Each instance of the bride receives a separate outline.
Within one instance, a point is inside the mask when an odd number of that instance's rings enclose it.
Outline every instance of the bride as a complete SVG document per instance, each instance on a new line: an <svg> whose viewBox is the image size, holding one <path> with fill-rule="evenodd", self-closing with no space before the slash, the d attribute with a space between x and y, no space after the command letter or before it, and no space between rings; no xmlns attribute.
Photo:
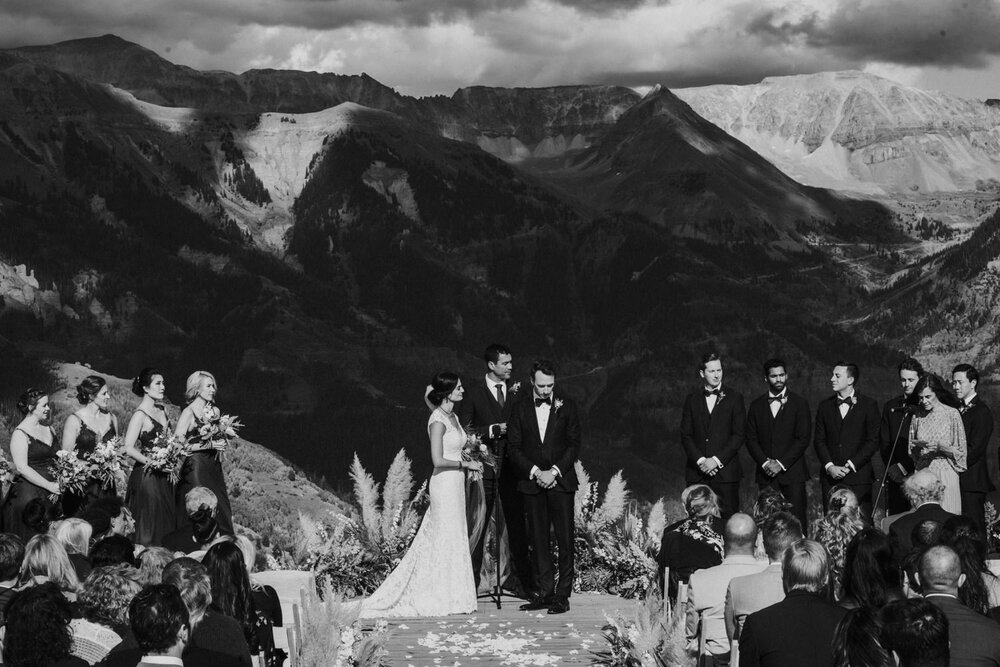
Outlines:
<svg viewBox="0 0 1000 667"><path fill-rule="evenodd" d="M464 468L482 471L482 463L462 460L461 451L466 441L466 435L454 413L455 403L462 400L464 392L458 375L443 371L434 378L427 399L435 408L427 422L434 471L429 484L430 505L408 551L392 573L370 597L362 602L360 617L418 617L476 612L477 599L472 569L466 515Z"/></svg>

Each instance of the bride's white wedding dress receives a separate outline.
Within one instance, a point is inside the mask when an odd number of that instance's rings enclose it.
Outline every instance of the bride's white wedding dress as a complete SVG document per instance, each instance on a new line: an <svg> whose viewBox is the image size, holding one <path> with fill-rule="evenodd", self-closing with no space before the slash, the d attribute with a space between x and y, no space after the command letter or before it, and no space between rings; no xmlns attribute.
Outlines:
<svg viewBox="0 0 1000 667"><path fill-rule="evenodd" d="M430 505L407 553L384 582L361 606L360 617L403 617L436 616L461 613L474 613L478 608L470 554L465 502L465 474L461 468L439 470L429 482ZM443 458L454 461L461 460L461 451L466 441L465 431L439 408L430 415L428 428L437 421L445 426L443 441Z"/></svg>

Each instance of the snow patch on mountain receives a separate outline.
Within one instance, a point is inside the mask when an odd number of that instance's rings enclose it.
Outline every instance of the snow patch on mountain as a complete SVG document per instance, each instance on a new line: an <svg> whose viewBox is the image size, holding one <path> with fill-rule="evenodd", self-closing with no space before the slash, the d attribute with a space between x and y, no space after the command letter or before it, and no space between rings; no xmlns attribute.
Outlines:
<svg viewBox="0 0 1000 667"><path fill-rule="evenodd" d="M188 129L193 122L198 119L198 110L193 108L161 106L137 99L132 93L107 84L105 84L105 88L118 98L123 100L133 106L151 120L164 129L173 133L181 133Z"/></svg>

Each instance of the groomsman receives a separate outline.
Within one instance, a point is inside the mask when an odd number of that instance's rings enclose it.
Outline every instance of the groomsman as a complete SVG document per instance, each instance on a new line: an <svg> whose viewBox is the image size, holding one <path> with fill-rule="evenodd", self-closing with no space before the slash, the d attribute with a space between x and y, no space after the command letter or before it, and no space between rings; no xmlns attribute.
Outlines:
<svg viewBox="0 0 1000 667"><path fill-rule="evenodd" d="M578 485L575 468L581 445L581 426L576 406L568 399L555 391L556 372L553 364L546 360L538 360L531 367L532 396L514 404L508 423L508 441L511 459L518 473L518 489L523 496L527 514L534 590L528 600L520 609L529 611L547 608L550 615L568 612L574 576L574 498ZM550 535L555 535L558 551L558 583L555 582L553 561L550 545Z"/></svg>
<svg viewBox="0 0 1000 667"><path fill-rule="evenodd" d="M911 357L904 360L898 365L898 375L903 394L890 398L883 407L880 430L880 455L887 470L886 495L886 514L890 516L907 511L909 506L902 488L903 479L914 472L915 468L909 453L909 431L912 415L907 402L917 382L924 374L924 370L919 361Z"/></svg>
<svg viewBox="0 0 1000 667"><path fill-rule="evenodd" d="M491 344L486 349L483 356L487 370L485 377L465 384L465 397L455 408L460 422L466 430L478 434L497 458L497 470L484 465L483 478L487 517L491 516L498 495L501 501L513 568L520 582L520 590L514 591L522 597L531 586L529 559L523 501L517 490L517 473L507 456L507 424L512 407L519 394L520 383L509 383L513 368L512 353L505 345ZM478 591L487 530L483 530L476 544L472 546L472 560L475 583Z"/></svg>
<svg viewBox="0 0 1000 667"><path fill-rule="evenodd" d="M802 526L806 526L806 482L808 475L804 454L809 444L812 431L812 423L808 404L805 398L788 390L786 364L782 359L772 358L763 363L764 378L769 390L750 404L746 425L746 437L747 449L757 464L756 481L760 489L768 487L778 490L792 505L793 513L799 520Z"/></svg>
<svg viewBox="0 0 1000 667"><path fill-rule="evenodd" d="M698 370L704 386L687 396L682 413L681 440L687 459L685 473L685 484L704 483L720 496L724 520L739 510L739 486L742 470L738 454L743 444L746 417L742 395L733 389L722 387L723 371L721 357L715 352L703 355Z"/></svg>
<svg viewBox="0 0 1000 667"><path fill-rule="evenodd" d="M857 496L863 513L870 517L872 508L872 493L873 471L871 460L878 448L879 428L880 417L877 402L872 398L860 394L855 387L860 378L860 371L856 364L840 361L835 364L830 380L834 395L823 400L818 404L815 422L814 447L824 471L822 475L823 505L826 511L828 491L835 485L845 485L851 488Z"/></svg>
<svg viewBox="0 0 1000 667"><path fill-rule="evenodd" d="M993 418L991 410L980 398L977 393L979 374L975 368L968 364L959 364L953 369L952 386L961 403L960 410L966 434L967 446L967 470L959 474L962 497L962 514L975 520L978 524L981 530L985 531L985 511L984 506L986 494L994 489L987 466L987 447L993 431Z"/></svg>

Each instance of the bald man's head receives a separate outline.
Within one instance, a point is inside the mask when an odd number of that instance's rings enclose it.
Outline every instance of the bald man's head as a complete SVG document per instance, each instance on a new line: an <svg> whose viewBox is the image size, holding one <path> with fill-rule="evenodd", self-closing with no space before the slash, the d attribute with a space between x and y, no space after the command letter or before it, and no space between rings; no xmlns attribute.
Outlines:
<svg viewBox="0 0 1000 667"><path fill-rule="evenodd" d="M925 595L929 593L943 593L956 595L959 588L964 581L965 576L962 572L959 556L954 550L947 546L939 545L928 548L920 558L918 570L918 578Z"/></svg>
<svg viewBox="0 0 1000 667"><path fill-rule="evenodd" d="M754 520L749 515L742 513L734 513L726 523L724 530L724 540L726 555L745 554L752 555L756 544L758 530Z"/></svg>

